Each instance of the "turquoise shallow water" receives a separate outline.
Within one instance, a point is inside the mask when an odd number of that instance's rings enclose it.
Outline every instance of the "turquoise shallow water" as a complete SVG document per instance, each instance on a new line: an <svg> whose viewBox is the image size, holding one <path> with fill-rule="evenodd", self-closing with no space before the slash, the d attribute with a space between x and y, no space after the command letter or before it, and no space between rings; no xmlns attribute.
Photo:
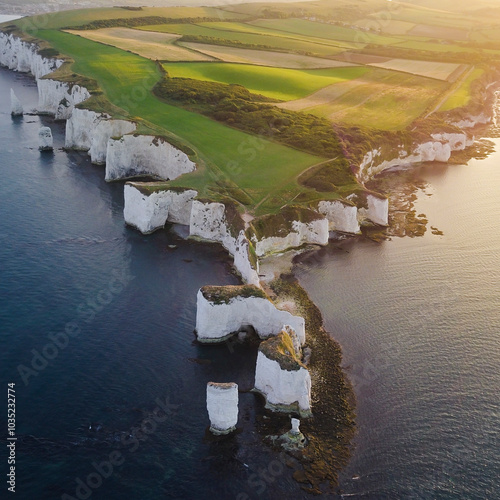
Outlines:
<svg viewBox="0 0 500 500"><path fill-rule="evenodd" d="M398 238L379 244L368 241L352 242L311 255L297 267L297 276L324 313L327 328L343 347L344 364L357 393L358 433L352 459L340 482L346 497L373 499L487 499L500 498L500 271L499 265L500 249L500 140L494 139L496 152L486 159L470 161L468 165L454 166L428 165L415 170L415 177L428 182L425 192L419 190L415 213L426 213L430 225L443 231L443 236L431 235L430 230L421 238Z"/></svg>

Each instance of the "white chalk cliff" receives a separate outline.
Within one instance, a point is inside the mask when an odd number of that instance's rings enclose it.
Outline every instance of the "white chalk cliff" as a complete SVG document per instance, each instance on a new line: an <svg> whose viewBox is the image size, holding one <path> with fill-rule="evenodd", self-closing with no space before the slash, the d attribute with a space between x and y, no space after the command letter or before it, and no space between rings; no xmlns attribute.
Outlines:
<svg viewBox="0 0 500 500"><path fill-rule="evenodd" d="M491 123L493 120L493 114L485 112L483 112L476 115L471 115L461 120L451 123L455 126L461 129L467 129L476 127L478 125L483 125Z"/></svg>
<svg viewBox="0 0 500 500"><path fill-rule="evenodd" d="M367 195L367 208L358 208L358 218L361 222L365 219L379 225L386 226L388 225L388 216L389 200L384 197L379 197L372 195Z"/></svg>
<svg viewBox="0 0 500 500"><path fill-rule="evenodd" d="M14 116L22 116L24 112L23 107L21 103L17 97L13 89L10 90L11 106L11 115Z"/></svg>
<svg viewBox="0 0 500 500"><path fill-rule="evenodd" d="M106 181L123 180L147 175L162 180L173 180L183 174L194 171L196 167L186 154L173 146L164 139L160 137L141 135L126 135L118 139L110 139L107 144L106 163Z"/></svg>
<svg viewBox="0 0 500 500"><path fill-rule="evenodd" d="M38 112L43 113L47 113L53 115L56 120L66 120L71 117L74 107L78 104L90 98L90 94L87 89L76 84L71 84L55 80L42 78L37 80L39 98L38 107Z"/></svg>
<svg viewBox="0 0 500 500"><path fill-rule="evenodd" d="M74 108L71 117L66 121L65 148L85 151L89 150L92 144L93 131L101 119L101 114L85 109Z"/></svg>
<svg viewBox="0 0 500 500"><path fill-rule="evenodd" d="M198 194L193 190L172 190L166 189L156 190L150 193L145 192L144 187L148 183L126 183L124 189L124 217L127 224L133 226L144 234L149 234L156 230L164 227L167 221L180 224L189 225L193 201L194 197Z"/></svg>
<svg viewBox="0 0 500 500"><path fill-rule="evenodd" d="M64 63L61 59L43 57L37 53L38 49L36 44L25 42L13 35L0 32L0 64L7 67L12 70L25 73L31 73L34 77L38 79L54 71Z"/></svg>
<svg viewBox="0 0 500 500"><path fill-rule="evenodd" d="M260 239L255 235L254 240L256 254L260 257L270 254L284 251L291 248L296 248L306 244L310 244L327 245L329 237L329 225L326 218L318 217L316 220L305 222L295 220L291 221L291 230L282 236L272 236L264 237Z"/></svg>
<svg viewBox="0 0 500 500"><path fill-rule="evenodd" d="M42 151L52 151L53 149L53 138L51 130L49 127L41 127L39 131L39 150Z"/></svg>
<svg viewBox="0 0 500 500"><path fill-rule="evenodd" d="M266 397L266 406L274 410L289 411L297 411L303 416L311 416L311 379L309 371L301 362L301 350L293 346L290 338L293 332L288 329L279 334L275 339L270 339L262 343L259 349L257 360L255 378L255 389Z"/></svg>
<svg viewBox="0 0 500 500"><path fill-rule="evenodd" d="M137 125L131 121L111 119L107 114L94 112L86 109L74 108L72 113L66 124L66 132L65 147L69 149L75 149L89 152L93 164L106 164L106 159L108 142L113 137L118 137L135 131Z"/></svg>
<svg viewBox="0 0 500 500"><path fill-rule="evenodd" d="M215 434L227 434L235 430L238 419L238 385L235 383L221 383L209 382L207 385L206 399L208 412L211 425L209 430Z"/></svg>
<svg viewBox="0 0 500 500"><path fill-rule="evenodd" d="M368 181L378 174L384 171L392 168L410 166L417 163L434 161L443 162L447 162L453 151L463 150L466 146L471 144L466 133L438 133L432 134L431 140L414 146L412 151L406 150L402 144L392 151L383 155L380 147L366 153L359 167L358 179L363 183Z"/></svg>
<svg viewBox="0 0 500 500"><path fill-rule="evenodd" d="M334 231L357 234L360 232L360 227L358 219L358 210L356 206L337 200L329 201L325 200L318 203L318 211L325 216L328 221L329 229L330 231Z"/></svg>
<svg viewBox="0 0 500 500"><path fill-rule="evenodd" d="M109 140L114 137L120 137L124 135L129 134L135 131L137 126L133 121L111 119L106 115L101 115L99 120L96 124L91 135L91 142L89 150L89 154L91 158L91 162L94 164L102 165L106 163L107 157L107 149Z"/></svg>
<svg viewBox="0 0 500 500"><path fill-rule="evenodd" d="M240 331L244 327L252 326L261 338L277 335L283 330L284 325L288 325L294 329L301 344L305 344L305 326L303 317L295 316L288 312L277 309L269 299L258 296L250 296L246 297L236 296L221 300L210 300L210 290L214 287L203 287L197 295L196 331L198 340L202 342L220 342L226 340L230 334ZM222 287L226 293L231 287Z"/></svg>
<svg viewBox="0 0 500 500"><path fill-rule="evenodd" d="M194 199L190 219L190 236L210 241L219 242L234 257L234 266L240 274L245 282L250 284L259 285L258 267L258 263L253 264L250 255L250 245L244 231L240 230L237 234L233 234L226 217L226 208L224 204L213 202L204 202Z"/></svg>

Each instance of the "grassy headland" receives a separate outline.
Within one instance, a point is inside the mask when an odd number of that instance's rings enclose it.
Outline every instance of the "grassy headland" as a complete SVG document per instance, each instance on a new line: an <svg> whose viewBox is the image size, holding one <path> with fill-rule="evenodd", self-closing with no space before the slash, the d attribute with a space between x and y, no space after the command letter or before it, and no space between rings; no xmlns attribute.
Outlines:
<svg viewBox="0 0 500 500"><path fill-rule="evenodd" d="M232 5L219 8L121 8L58 12L40 19L23 19L13 23L18 33L44 41L44 49L67 56L68 62L56 75L66 81L91 83L93 97L85 106L137 121L140 132L164 136L192 156L198 165L197 171L174 181L172 186L198 189L201 196L214 199L230 198L258 216L276 212L289 203L307 206L321 198L339 198L360 190L350 172L360 155L351 154L375 139L387 142L402 134L408 143L417 123L421 127L422 117L432 115L434 127L479 101L489 74L500 62L500 39L493 28L500 25L500 11L456 5L455 12L429 9L427 5L389 5L381 0L328 2L310 3Z"/></svg>

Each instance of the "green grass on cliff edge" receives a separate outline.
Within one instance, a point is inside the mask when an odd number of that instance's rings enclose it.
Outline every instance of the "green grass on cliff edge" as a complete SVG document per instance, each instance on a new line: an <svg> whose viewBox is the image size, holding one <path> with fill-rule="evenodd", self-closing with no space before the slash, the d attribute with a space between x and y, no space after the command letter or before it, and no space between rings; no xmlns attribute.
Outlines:
<svg viewBox="0 0 500 500"><path fill-rule="evenodd" d="M284 51L305 50L305 43L313 46L313 53L337 51L348 44L357 46L358 67L308 71L231 64L207 63L167 65L168 70L193 78L224 83L239 83L254 90L285 99L307 96L333 79L338 83L330 87L327 102L306 109L308 113L323 116L347 131L345 135L348 139L354 126L369 133L371 129L402 130L436 105L450 84L418 76L365 66L373 56L367 54L411 55L418 59L424 56L423 47L387 52L407 42L426 44L430 39L401 33L369 34L371 43L354 40L360 30L338 25L342 21L355 26L360 17L387 7L381 0L339 0L334 8L325 0L296 4L233 6L229 8L177 8L130 10L120 8L65 11L14 22L20 29L38 26L36 32L26 31L45 41L42 48L57 51L75 60L71 68L66 64L56 77L86 85L91 80L95 80L94 97L81 106L137 121L139 132L162 135L188 153L198 165L197 172L181 176L170 184L176 187L197 189L202 197L218 200L228 197L241 203L257 215L275 213L288 204L309 206L318 200L343 197L360 188L355 182L340 185L336 182L327 182L333 190L317 189L318 182L299 182L316 174L325 159L281 144L237 129L229 122L216 122L196 112L157 99L152 93L153 86L162 78L162 68L154 62L122 50L59 31L63 27L75 27L101 20L112 25L131 19L152 16L168 18L176 23L142 28L215 36L229 46L246 41L265 46L278 44ZM473 82L468 81L443 105L447 108L468 103ZM335 21L335 25L297 19L269 19L269 17L289 17L298 6L304 9L301 17L309 14ZM483 55L480 48L462 40L460 48L467 57ZM441 53L432 53L432 60L447 56L451 44L434 43ZM357 148L357 143L343 141L347 152ZM456 15L449 20L454 27ZM204 18L218 22L203 22ZM480 75L478 70L470 78Z"/></svg>
<svg viewBox="0 0 500 500"><path fill-rule="evenodd" d="M176 184L195 188L203 192L217 181L226 179L238 185L251 199L250 205L256 205L271 193L292 182L305 169L322 161L321 158L260 138L227 127L198 114L158 101L150 92L162 75L154 62L118 49L55 30L41 30L37 35L59 51L75 60L71 68L74 72L96 80L104 94L111 104L124 110L126 115L139 118L179 138L198 153L206 167L177 181Z"/></svg>

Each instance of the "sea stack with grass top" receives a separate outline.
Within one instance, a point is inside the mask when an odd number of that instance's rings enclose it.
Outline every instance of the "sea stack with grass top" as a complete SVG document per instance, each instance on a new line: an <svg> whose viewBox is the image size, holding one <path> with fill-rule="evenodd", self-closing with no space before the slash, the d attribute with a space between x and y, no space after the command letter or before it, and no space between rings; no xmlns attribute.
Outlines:
<svg viewBox="0 0 500 500"><path fill-rule="evenodd" d="M224 435L233 432L236 428L238 417L238 385L235 383L221 383L209 382L207 385L207 406L210 422L210 431L216 435Z"/></svg>
<svg viewBox="0 0 500 500"><path fill-rule="evenodd" d="M263 339L277 335L283 330L284 325L290 325L296 333L300 345L305 344L305 323L302 317L292 315L290 312L277 309L263 290L253 285L244 285L240 286L205 286L198 291L197 300L196 329L198 341L206 343L221 342L226 340L233 334L252 326L259 337Z"/></svg>
<svg viewBox="0 0 500 500"><path fill-rule="evenodd" d="M309 371L302 360L303 356L300 342L294 330L286 326L280 334L261 343L258 354L255 378L255 390L263 395L266 399L266 407L276 411L297 412L303 417L311 416L311 379Z"/></svg>

